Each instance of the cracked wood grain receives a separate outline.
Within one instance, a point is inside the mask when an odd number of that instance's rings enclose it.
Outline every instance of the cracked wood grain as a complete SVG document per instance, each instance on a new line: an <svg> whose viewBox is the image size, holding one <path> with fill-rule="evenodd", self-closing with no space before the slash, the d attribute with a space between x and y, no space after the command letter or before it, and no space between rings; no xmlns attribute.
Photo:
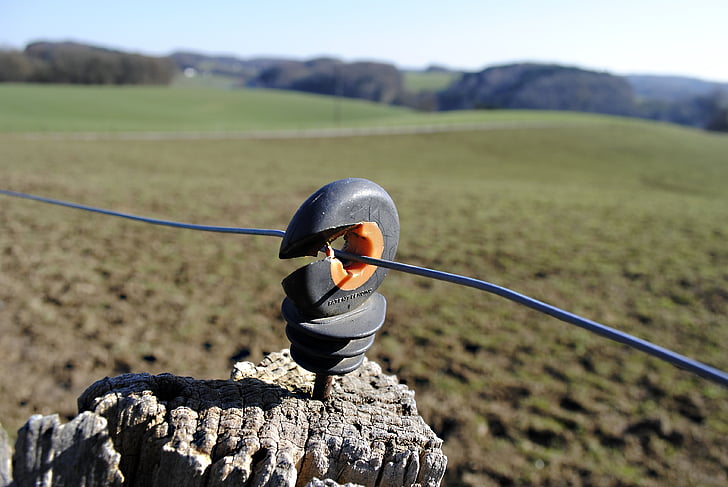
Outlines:
<svg viewBox="0 0 728 487"><path fill-rule="evenodd" d="M86 411L66 424L61 424L58 415L41 416L33 415L18 432L15 453L12 460L13 468L13 481L8 485L21 487L26 486L71 486L86 487L102 485L106 486L121 487L123 478L118 468L120 456L114 449L106 427L106 419Z"/></svg>
<svg viewBox="0 0 728 487"><path fill-rule="evenodd" d="M74 433L78 438L94 437L97 443L82 440L88 446L104 443L108 471L104 478L97 466L85 465L86 482L32 483L27 485L117 485L132 486L334 486L338 485L393 486L439 486L447 464L440 441L418 414L413 392L394 377L385 375L377 364L367 361L355 372L335 379L330 399L325 402L310 399L313 375L298 367L285 350L267 356L259 365L243 362L236 364L229 380L198 380L170 375L129 374L97 381L78 398L80 416L90 424L83 427L87 434ZM14 463L16 485L18 464L24 473L44 464L34 479L47 479L67 474L84 462L70 455L72 467L46 467L57 447L47 443L46 437L81 430L74 420L66 425L38 416L26 425L27 435L18 437Z"/></svg>

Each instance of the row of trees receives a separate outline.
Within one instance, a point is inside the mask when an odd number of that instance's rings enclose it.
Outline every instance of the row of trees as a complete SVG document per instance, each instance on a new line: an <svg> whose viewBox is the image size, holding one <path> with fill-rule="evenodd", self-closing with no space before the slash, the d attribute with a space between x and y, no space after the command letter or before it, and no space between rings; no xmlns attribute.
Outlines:
<svg viewBox="0 0 728 487"><path fill-rule="evenodd" d="M392 65L379 63L344 63L335 59L324 58L305 62L281 60L262 66L257 75L245 82L246 86L280 89L364 99L382 103L403 105L423 110L502 109L529 109L577 111L646 118L713 130L728 131L728 98L724 92L717 89L711 92L697 91L686 93L682 89L670 99L639 96L629 78L605 73L549 64L525 63L492 67L476 73L465 73L445 90L438 92L408 92L405 87L402 72Z"/></svg>
<svg viewBox="0 0 728 487"><path fill-rule="evenodd" d="M344 63L335 59L322 58L305 62L291 61L283 61L262 71L257 77L247 83L249 86L292 90L320 94L357 98L388 104L396 103L403 90L403 75L395 66L383 63L367 62Z"/></svg>
<svg viewBox="0 0 728 487"><path fill-rule="evenodd" d="M499 109L531 109L583 111L653 119L714 130L728 131L728 90L719 85L712 86L697 80L657 77L626 77L556 65L529 63L491 67L477 73L465 73L445 90L437 92L407 92L403 73L393 65L373 62L346 63L336 59L324 58L305 61L266 58L243 60L228 56L213 57L191 53L176 53L168 57L150 57L71 42L39 42L28 45L23 51L0 51L0 82L43 82L89 84L169 84L179 71L191 69L195 72L215 73L237 79L239 86L270 88L363 99L381 103L403 105L422 110Z"/></svg>
<svg viewBox="0 0 728 487"><path fill-rule="evenodd" d="M656 99L645 99L640 101L638 111L639 117L707 129L714 131L728 131L728 93L720 90L716 90L705 94L692 96L677 100L671 101Z"/></svg>
<svg viewBox="0 0 728 487"><path fill-rule="evenodd" d="M439 95L440 108L445 110L486 108L495 109L537 109L581 111L631 116L635 114L632 91L628 83L622 78L605 73L601 73L574 68L542 64L516 64L490 68L477 73L468 73Z"/></svg>
<svg viewBox="0 0 728 487"><path fill-rule="evenodd" d="M728 131L728 93L719 87L711 88L707 84L700 90L671 90L651 95L640 92L640 86L634 84L630 78L603 73L556 65L523 63L489 68L477 73L467 73L445 90L437 94L437 102L439 110L482 109L530 109L579 111L645 118L718 131ZM650 82L659 88L661 83L658 76ZM668 85L674 80L666 79L664 83Z"/></svg>
<svg viewBox="0 0 728 487"><path fill-rule="evenodd" d="M169 84L178 70L175 64L170 58L153 57L127 53L75 43L54 43L40 42L27 45L24 51L0 51L0 81L9 82L41 82L91 84Z"/></svg>

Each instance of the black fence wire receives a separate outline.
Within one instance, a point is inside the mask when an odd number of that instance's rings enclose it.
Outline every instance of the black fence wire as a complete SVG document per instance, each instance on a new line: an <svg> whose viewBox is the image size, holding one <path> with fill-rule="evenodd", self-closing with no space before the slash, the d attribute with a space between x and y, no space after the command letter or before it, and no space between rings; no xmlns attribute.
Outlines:
<svg viewBox="0 0 728 487"><path fill-rule="evenodd" d="M482 280L437 270L397 262L358 255L334 249L334 255L338 258L361 262L367 264L472 288L496 295L617 342L631 347L728 388L728 374L720 370L670 350L616 329L582 317L517 292ZM284 230L198 225L150 218L124 213L23 193L0 189L0 194L122 218L140 222L177 228L211 232L278 237L282 238L286 235Z"/></svg>

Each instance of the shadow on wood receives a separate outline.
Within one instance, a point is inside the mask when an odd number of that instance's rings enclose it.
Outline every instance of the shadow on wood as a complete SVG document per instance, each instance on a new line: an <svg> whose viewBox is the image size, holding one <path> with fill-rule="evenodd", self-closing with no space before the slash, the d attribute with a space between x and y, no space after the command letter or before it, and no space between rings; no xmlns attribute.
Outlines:
<svg viewBox="0 0 728 487"><path fill-rule="evenodd" d="M384 375L376 363L366 361L356 372L335 379L330 399L325 402L309 399L314 376L297 366L286 350L268 355L257 367L248 361L236 364L229 380L198 380L170 375L129 374L103 379L90 386L78 400L79 416L62 426L56 416L33 416L19 432L11 470L7 467L9 451L0 437L0 485L153 486L331 486L346 482L369 486L439 486L447 463L441 449L442 443L417 413L414 393L392 376Z"/></svg>

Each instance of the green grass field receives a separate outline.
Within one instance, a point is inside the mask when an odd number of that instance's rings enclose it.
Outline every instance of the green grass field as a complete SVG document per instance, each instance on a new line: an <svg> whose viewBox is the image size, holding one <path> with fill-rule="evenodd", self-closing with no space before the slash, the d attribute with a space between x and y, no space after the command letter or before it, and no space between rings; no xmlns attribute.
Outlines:
<svg viewBox="0 0 728 487"><path fill-rule="evenodd" d="M190 130L219 131L309 128L335 126L335 99L289 92L262 90L232 90L189 88L170 89L166 87L107 87L0 85L0 132L47 131L186 131ZM340 118L348 123L373 123L402 115L408 112L381 105L351 100L339 103Z"/></svg>
<svg viewBox="0 0 728 487"><path fill-rule="evenodd" d="M22 135L22 131L125 130L250 130L324 126L331 99L266 92L227 92L175 89L74 88L0 85L0 187L150 216L207 224L283 228L306 196L325 183L344 177L366 177L387 188L398 206L402 227L398 260L482 278L612 326L728 370L724 344L728 341L728 137L651 122L563 113L472 113L428 115L366 104L345 105L362 110L356 123L452 123L464 120L551 120L562 125L416 135L288 140L74 140ZM728 391L637 352L491 295L392 271L380 290L388 299L388 319L368 355L415 390L420 413L444 439L450 461L445 485L726 485L728 481ZM208 234L161 228L0 196L0 368L14 371L0 378L0 421L12 432L32 413L75 415L75 398L96 379L125 372L166 372L203 378L226 378L234 356L257 362L265 352L288 347L279 310L283 294L279 281L301 264L277 260L278 239ZM198 119L173 117L181 92ZM10 100L23 98L33 110L7 109Z"/></svg>
<svg viewBox="0 0 728 487"><path fill-rule="evenodd" d="M431 72L409 71L404 73L404 85L406 90L413 92L435 92L443 90L462 75L460 73L446 72Z"/></svg>
<svg viewBox="0 0 728 487"><path fill-rule="evenodd" d="M234 76L211 74L205 74L188 77L180 73L172 80L171 87L183 89L221 89L226 90L239 88L240 82L240 78Z"/></svg>
<svg viewBox="0 0 728 487"><path fill-rule="evenodd" d="M200 131L204 132L306 129L341 127L427 125L513 121L571 121L574 115L555 112L511 111L470 111L439 113L425 113L357 100L272 90L230 90L209 88L123 87L46 85L0 84L0 132L85 132ZM582 115L578 120L604 120L600 117Z"/></svg>

